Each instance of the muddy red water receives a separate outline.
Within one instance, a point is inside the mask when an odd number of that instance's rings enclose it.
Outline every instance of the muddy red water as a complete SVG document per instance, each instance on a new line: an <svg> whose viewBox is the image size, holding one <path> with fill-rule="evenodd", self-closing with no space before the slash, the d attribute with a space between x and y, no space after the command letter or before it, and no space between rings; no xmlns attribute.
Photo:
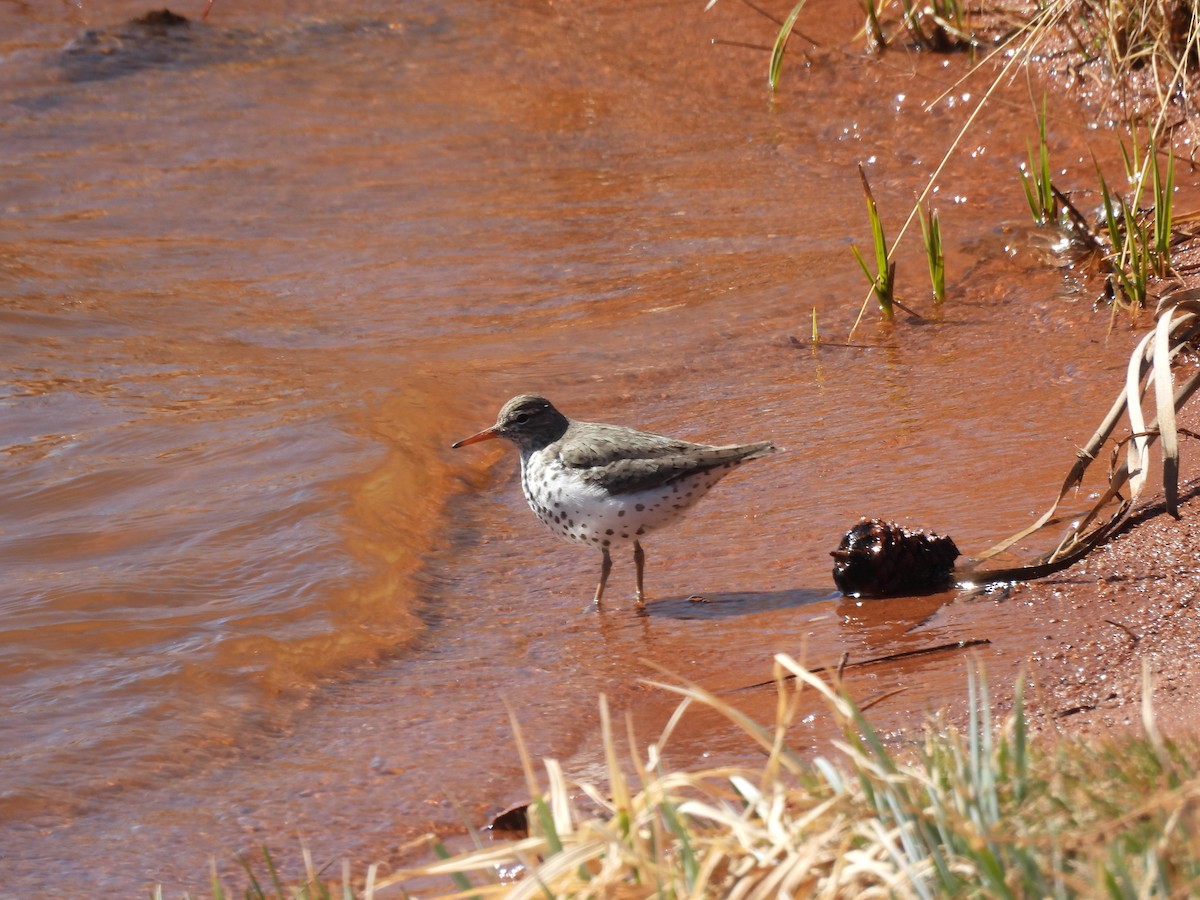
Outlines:
<svg viewBox="0 0 1200 900"><path fill-rule="evenodd" d="M893 234L984 86L960 84L965 58L859 57L854 3L812 6L806 28L823 48L793 47L781 92L769 97L764 53L710 41L769 41L770 24L735 1L652 3L260 3L216 4L209 23L163 34L120 24L148 10L134 3L0 4L0 140L5 189L0 219L0 443L0 560L4 575L0 632L0 884L18 895L205 891L210 856L225 872L264 843L290 868L303 841L320 861L388 859L421 832L455 833L523 795L507 708L522 722L534 756L560 756L579 774L596 765L596 696L604 691L653 738L674 701L639 684L655 663L724 691L769 677L771 653L784 650L819 664L986 636L989 661L1018 660L1033 637L1017 611L985 596L852 602L832 592L829 551L863 513L950 533L966 553L979 551L1039 513L1109 401L1134 334L1032 250L1016 171L1036 122L1026 86L1002 96L950 165L935 196L949 253L950 298L940 311L928 304L918 237L898 257L902 293L929 318L885 328L869 313L851 348L797 349L815 313L826 338L845 339L865 293L849 244L870 241L857 168L863 164ZM632 562L617 559L605 612L587 611L599 556L554 540L524 507L512 450L491 444L450 451L450 443L490 424L503 400L524 390L546 393L568 414L717 443L772 439L784 450L729 477L682 524L647 543L647 611L632 610ZM907 687L880 710L901 722L963 691L965 659L951 653L861 675L863 689ZM701 715L671 745L679 764L754 751ZM1054 144L1060 160L1090 172L1087 147Z"/></svg>

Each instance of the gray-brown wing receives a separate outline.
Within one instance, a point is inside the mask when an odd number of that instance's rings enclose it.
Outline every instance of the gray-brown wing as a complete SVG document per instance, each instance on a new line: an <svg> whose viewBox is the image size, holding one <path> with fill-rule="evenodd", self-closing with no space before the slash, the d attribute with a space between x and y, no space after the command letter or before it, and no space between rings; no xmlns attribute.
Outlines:
<svg viewBox="0 0 1200 900"><path fill-rule="evenodd" d="M598 423L573 423L559 443L558 454L565 465L573 469L587 469L604 466L620 461L656 460L708 449L703 445L666 437L658 434Z"/></svg>
<svg viewBox="0 0 1200 900"><path fill-rule="evenodd" d="M656 488L690 475L771 452L775 449L770 442L720 447L712 447L663 438L659 441L648 441L640 454L629 453L627 448L612 449L601 446L582 448L576 446L569 452L561 454L565 464L578 471L584 480L615 494L635 493Z"/></svg>

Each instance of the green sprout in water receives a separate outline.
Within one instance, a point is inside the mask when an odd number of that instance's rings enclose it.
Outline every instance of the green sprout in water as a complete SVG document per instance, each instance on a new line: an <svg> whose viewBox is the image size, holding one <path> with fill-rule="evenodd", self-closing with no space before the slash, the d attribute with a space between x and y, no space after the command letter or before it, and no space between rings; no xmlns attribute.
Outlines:
<svg viewBox="0 0 1200 900"><path fill-rule="evenodd" d="M860 165L859 170L863 185L871 226L875 256L876 268L873 272L866 262L861 252L856 245L852 245L851 249L871 284L873 290L885 319L889 321L894 320L894 309L895 263L889 260L887 243L877 206L864 171Z"/></svg>
<svg viewBox="0 0 1200 900"><path fill-rule="evenodd" d="M940 304L945 299L945 260L940 231L940 222L937 210L921 210L920 221L935 302Z"/></svg>
<svg viewBox="0 0 1200 900"><path fill-rule="evenodd" d="M866 22L864 30L867 37L869 47L873 50L881 50L886 44L886 38L879 17L879 11L875 4L875 0L863 0L866 16Z"/></svg>
<svg viewBox="0 0 1200 900"><path fill-rule="evenodd" d="M1059 211L1051 178L1047 140L1045 99L1043 96L1043 107L1038 119L1038 128L1039 140L1037 154L1030 146L1028 167L1023 165L1021 170L1022 184L1035 224L1039 226L1049 225L1057 220Z"/></svg>
<svg viewBox="0 0 1200 900"><path fill-rule="evenodd" d="M796 21L805 4L805 0L799 0L788 15L777 35L772 51L769 69L769 85L771 90L775 91L779 82L784 52Z"/></svg>

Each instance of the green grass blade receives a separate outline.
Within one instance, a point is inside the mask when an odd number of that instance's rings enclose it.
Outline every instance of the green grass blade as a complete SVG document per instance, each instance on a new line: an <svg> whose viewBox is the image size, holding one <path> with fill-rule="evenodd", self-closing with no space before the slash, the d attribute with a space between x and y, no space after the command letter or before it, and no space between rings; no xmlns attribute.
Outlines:
<svg viewBox="0 0 1200 900"><path fill-rule="evenodd" d="M857 246L852 244L851 250L861 267L869 282L870 282L874 288L877 284L877 280L875 275L867 264L861 252Z"/></svg>
<svg viewBox="0 0 1200 900"><path fill-rule="evenodd" d="M772 51L769 69L769 86L772 91L776 90L779 80L784 53L792 32L793 27L806 1L800 0L793 8L785 20L776 38Z"/></svg>
<svg viewBox="0 0 1200 900"><path fill-rule="evenodd" d="M866 17L866 23L864 29L869 47L873 50L882 50L886 44L886 39L879 18L879 11L875 5L875 0L863 0Z"/></svg>
<svg viewBox="0 0 1200 900"><path fill-rule="evenodd" d="M889 322L893 317L894 275L894 263L890 262L886 238L877 205L864 170L860 164L859 171L864 191L871 228L876 267L874 276L870 271L857 248L851 247L871 282L882 312Z"/></svg>
<svg viewBox="0 0 1200 900"><path fill-rule="evenodd" d="M252 870L248 861L243 856L239 855L237 857L238 862L246 874L249 882L248 886L244 894L246 900L266 900L266 896Z"/></svg>
<svg viewBox="0 0 1200 900"><path fill-rule="evenodd" d="M450 875L460 891L466 892L474 889L474 886L466 875L461 872L456 872ZM452 854L439 839L432 842L432 849L435 855L441 860L447 860L452 858Z"/></svg>
<svg viewBox="0 0 1200 900"><path fill-rule="evenodd" d="M694 886L699 874L699 863L689 835L688 829L680 819L678 812L669 798L663 798L660 807L664 820L668 828L679 843L678 849L686 883L689 889Z"/></svg>
<svg viewBox="0 0 1200 900"><path fill-rule="evenodd" d="M215 857L211 862L211 872L210 881L213 900L225 900L225 895L219 879Z"/></svg>
<svg viewBox="0 0 1200 900"><path fill-rule="evenodd" d="M920 222L935 303L943 302L945 295L945 258L941 240L939 216L936 210L922 209L920 216Z"/></svg>
<svg viewBox="0 0 1200 900"><path fill-rule="evenodd" d="M1019 679L1016 684L1013 705L1013 714L1014 728L1012 740L1013 776L1013 787L1015 800L1019 803L1023 802L1027 793L1029 782L1029 769L1028 736L1023 696L1024 692L1024 679Z"/></svg>
<svg viewBox="0 0 1200 900"><path fill-rule="evenodd" d="M1027 141L1028 169L1022 172L1022 184L1035 224L1039 226L1047 225L1058 219L1058 205L1055 197L1050 168L1047 134L1046 100L1044 94L1043 99L1042 110L1038 117L1038 147L1036 153Z"/></svg>
<svg viewBox="0 0 1200 900"><path fill-rule="evenodd" d="M275 865L268 848L265 845L262 849L262 853L268 869L277 897L282 898L286 896Z"/></svg>
<svg viewBox="0 0 1200 900"><path fill-rule="evenodd" d="M1173 223L1174 163L1173 146L1168 146L1166 178L1162 177L1157 155L1155 155L1152 169L1154 201L1154 271L1157 276L1165 278L1170 268L1170 246Z"/></svg>
<svg viewBox="0 0 1200 900"><path fill-rule="evenodd" d="M532 802L532 806L551 852L555 854L562 852L563 846L562 841L555 824L553 816L543 797L539 797Z"/></svg>

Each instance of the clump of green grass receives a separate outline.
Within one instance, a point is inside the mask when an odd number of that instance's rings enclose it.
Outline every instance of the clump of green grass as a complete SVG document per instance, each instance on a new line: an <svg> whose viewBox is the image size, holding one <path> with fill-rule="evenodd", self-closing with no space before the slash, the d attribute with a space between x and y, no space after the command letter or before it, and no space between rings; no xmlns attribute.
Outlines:
<svg viewBox="0 0 1200 900"><path fill-rule="evenodd" d="M761 725L699 685L659 683L685 699L660 740L623 764L606 704L601 703L602 734L608 763L607 785L568 781L555 761L546 761L546 785L534 791L529 836L409 870L378 882L377 888L398 887L413 878L470 877L471 888L457 882L454 896L559 897L667 896L686 897L988 897L1186 896L1200 889L1199 783L1193 747L1172 744L1159 735L1147 714L1147 737L1118 745L1062 743L1045 749L1030 738L1020 690L1008 721L993 725L986 682L975 675L968 682L968 724L964 732L931 721L917 749L897 751L880 737L851 698L783 654L776 657L777 718L773 726ZM732 766L691 773L672 770L664 759L671 732L688 706L699 702L721 713L761 748L765 758L758 766ZM787 745L801 699L816 693L843 730L835 758L806 759ZM521 873L515 882L501 883L499 870Z"/></svg>
<svg viewBox="0 0 1200 900"><path fill-rule="evenodd" d="M1129 94L1123 88L1140 72L1150 73L1150 87L1160 110L1172 102L1187 105L1200 62L1200 14L1193 0L1040 0L1036 3L1003 3L998 6L961 0L863 0L865 19L863 32L870 50L881 52L904 35L918 49L942 53L1005 45L1017 46L1020 57L1031 60L1048 41L1064 34L1071 41L1083 67L1100 65L1116 96L1125 104ZM799 0L779 27L769 63L769 85L775 91L787 42L805 3ZM899 26L889 29L887 23L899 21ZM706 10L718 1L707 0Z"/></svg>
<svg viewBox="0 0 1200 900"><path fill-rule="evenodd" d="M1058 222L1060 210L1051 176L1047 135L1046 101L1043 96L1043 106L1038 118L1038 146L1036 152L1031 145L1028 152L1028 166L1022 166L1021 171L1022 186L1035 224L1039 226L1045 226Z"/></svg>
<svg viewBox="0 0 1200 900"><path fill-rule="evenodd" d="M1132 152L1122 142L1120 146L1127 183L1131 186L1128 197L1111 189L1098 163L1095 167L1104 216L1103 225L1095 226L1084 217L1052 180L1047 141L1045 105L1038 118L1038 149L1030 147L1028 166L1021 166L1022 185L1035 225L1058 228L1073 246L1099 255L1103 269L1108 273L1108 292L1118 304L1139 309L1146 304L1151 278L1164 279L1170 275L1174 233L1173 206L1175 175L1173 150L1168 146L1165 167L1153 147L1153 135L1146 151L1140 151L1135 132Z"/></svg>
<svg viewBox="0 0 1200 900"><path fill-rule="evenodd" d="M1131 306L1145 306L1151 277L1166 278L1171 266L1173 222L1174 154L1168 149L1165 171L1152 147L1140 158L1136 141L1131 155L1122 142L1121 150L1131 191L1128 198L1111 191L1097 163L1096 169L1104 209L1108 251L1104 257L1114 298Z"/></svg>

